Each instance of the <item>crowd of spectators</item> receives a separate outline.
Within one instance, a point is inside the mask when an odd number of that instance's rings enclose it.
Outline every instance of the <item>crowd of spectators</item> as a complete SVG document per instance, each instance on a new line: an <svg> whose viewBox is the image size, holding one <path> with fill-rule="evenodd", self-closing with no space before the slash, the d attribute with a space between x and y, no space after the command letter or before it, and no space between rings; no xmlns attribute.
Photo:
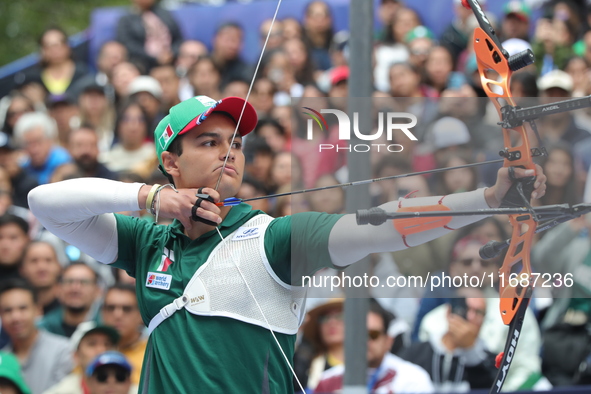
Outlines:
<svg viewBox="0 0 591 394"><path fill-rule="evenodd" d="M136 279L117 269L110 268L47 232L28 210L27 193L37 185L80 177L95 177L131 182L167 184L157 167L153 130L174 104L200 94L217 100L234 95L247 98L260 116L256 130L245 139L246 173L238 197L249 198L347 182L347 144L339 138L337 119L326 115L327 127L319 127L301 108L347 110L350 49L348 31L334 31L330 4L311 0L303 15L264 21L259 28L262 45L269 37L259 70L240 57L245 26L231 20L219 25L211 43L185 38L171 13L155 0L133 0L130 10L118 21L116 39L103 44L97 57L96 72L73 57L66 33L59 27L48 28L39 39L40 63L8 96L0 98L0 366L0 390L18 393L98 393L110 384L118 394L137 391L147 338L134 290ZM491 386L495 375L494 356L503 349L507 331L500 318L497 271L503 259L481 260L477 249L489 240L505 240L512 231L505 217L494 217L426 244L403 251L371 256L372 274L382 277L424 277L435 272L493 278L494 285L479 289L443 286L425 291L418 287L375 289L368 317L368 359L371 388L388 387L397 392L462 392ZM433 26L425 26L410 0L380 0L378 14L383 28L374 36L374 132L382 134L371 145L372 175L383 177L495 159L504 144L497 114L481 85L471 37L477 23L471 12L454 0L454 20L436 37ZM580 217L536 238L531 258L535 272L557 274L575 273L573 286L554 282L552 289L536 288L506 385L511 390L591 384L591 287L588 270L591 265L591 220ZM520 106L591 95L591 8L576 0L520 1L505 1L501 18L490 18L510 55L531 48L537 62L514 74L510 88ZM580 110L541 118L536 125L548 155L539 161L547 177L547 193L536 205L591 202L591 110ZM294 363L296 375L309 392L333 392L342 386L344 333L342 293L313 288ZM372 205L414 196L444 195L493 185L498 165L383 181L371 185ZM253 207L277 217L305 211L345 213L345 191L338 189L253 201ZM377 120L387 112L415 114L419 122L411 131L419 140L411 141L404 133L385 134ZM152 222L149 212L124 212ZM336 272L323 270L316 275L333 276Z"/></svg>

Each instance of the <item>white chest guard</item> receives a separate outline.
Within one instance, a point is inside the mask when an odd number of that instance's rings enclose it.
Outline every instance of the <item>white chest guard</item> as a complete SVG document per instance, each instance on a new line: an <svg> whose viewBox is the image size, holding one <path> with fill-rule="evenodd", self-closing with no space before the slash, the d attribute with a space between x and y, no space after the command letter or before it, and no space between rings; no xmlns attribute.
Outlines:
<svg viewBox="0 0 591 394"><path fill-rule="evenodd" d="M151 321L148 328L150 332L164 320L183 307L190 313L203 316L222 316L235 319L286 334L296 334L304 316L305 290L301 287L291 286L281 281L273 271L267 259L264 248L264 236L269 223L274 219L270 216L261 214L254 217L219 243L210 255L208 259L195 273L184 290L183 295L164 307L160 311Z"/></svg>

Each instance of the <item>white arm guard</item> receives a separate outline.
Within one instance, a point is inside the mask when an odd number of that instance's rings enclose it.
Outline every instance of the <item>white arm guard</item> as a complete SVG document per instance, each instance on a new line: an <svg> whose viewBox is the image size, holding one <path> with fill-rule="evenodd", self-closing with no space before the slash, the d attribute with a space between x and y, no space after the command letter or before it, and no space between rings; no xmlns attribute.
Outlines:
<svg viewBox="0 0 591 394"><path fill-rule="evenodd" d="M118 255L118 245L116 219L113 214L115 212L140 210L138 200L138 195L142 184L118 182L99 178L80 178L56 183L38 186L29 193L28 198L30 209L44 227L65 241L75 246L92 257L103 263L109 264L115 261Z"/></svg>
<svg viewBox="0 0 591 394"><path fill-rule="evenodd" d="M409 246L415 246L437 238L445 234L449 231L483 219L487 216L471 216L453 217L447 226L421 232L404 237L397 232L390 219L380 226L366 225L357 225L355 213L343 216L334 226L329 237L329 251L333 263L337 266L344 267L357 261L371 253L390 252L404 249ZM442 204L448 207L452 211L485 209L490 208L484 198L484 189L479 189L475 191L449 195L444 197ZM402 207L437 205L442 198L442 196L402 199ZM386 203L379 207L388 212L394 212L398 210L399 200Z"/></svg>

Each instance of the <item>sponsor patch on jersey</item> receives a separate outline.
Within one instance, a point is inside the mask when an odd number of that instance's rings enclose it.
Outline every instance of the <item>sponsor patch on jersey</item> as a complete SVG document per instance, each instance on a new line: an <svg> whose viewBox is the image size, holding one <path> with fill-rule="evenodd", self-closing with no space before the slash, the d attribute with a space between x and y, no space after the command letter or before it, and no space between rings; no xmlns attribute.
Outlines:
<svg viewBox="0 0 591 394"><path fill-rule="evenodd" d="M232 239L234 241L246 240L247 239L255 238L259 237L261 233L259 227L245 227L243 228L239 228L236 233Z"/></svg>
<svg viewBox="0 0 591 394"><path fill-rule="evenodd" d="M148 272L147 276L146 285L144 286L148 287L165 290L169 290L171 285L172 279L172 275L164 274L156 272Z"/></svg>

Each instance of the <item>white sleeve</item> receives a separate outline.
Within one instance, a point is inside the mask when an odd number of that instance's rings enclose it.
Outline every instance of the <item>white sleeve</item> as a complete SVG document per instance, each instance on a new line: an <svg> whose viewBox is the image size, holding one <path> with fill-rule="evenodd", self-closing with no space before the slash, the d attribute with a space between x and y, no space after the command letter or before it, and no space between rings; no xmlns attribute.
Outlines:
<svg viewBox="0 0 591 394"><path fill-rule="evenodd" d="M118 182L99 178L80 178L71 180L38 186L29 193L28 198L30 209L44 227L65 241L77 247L84 252L102 263L110 264L115 261L118 255L118 244L116 218L112 213L126 211L140 211L138 199L139 190L143 184Z"/></svg>
<svg viewBox="0 0 591 394"><path fill-rule="evenodd" d="M329 236L329 251L333 264L342 267L352 264L371 253L390 252L425 243L446 234L450 231L475 222L484 218L488 215L453 217L446 226L409 235L405 237L397 232L390 219L380 226L366 225L356 225L356 214L348 214L339 219L332 229ZM455 194L445 196L413 198L389 202L379 206L387 212L394 212L398 210L400 202L405 207L436 205L440 202L452 211L486 209L490 208L486 202L483 188L475 191Z"/></svg>

